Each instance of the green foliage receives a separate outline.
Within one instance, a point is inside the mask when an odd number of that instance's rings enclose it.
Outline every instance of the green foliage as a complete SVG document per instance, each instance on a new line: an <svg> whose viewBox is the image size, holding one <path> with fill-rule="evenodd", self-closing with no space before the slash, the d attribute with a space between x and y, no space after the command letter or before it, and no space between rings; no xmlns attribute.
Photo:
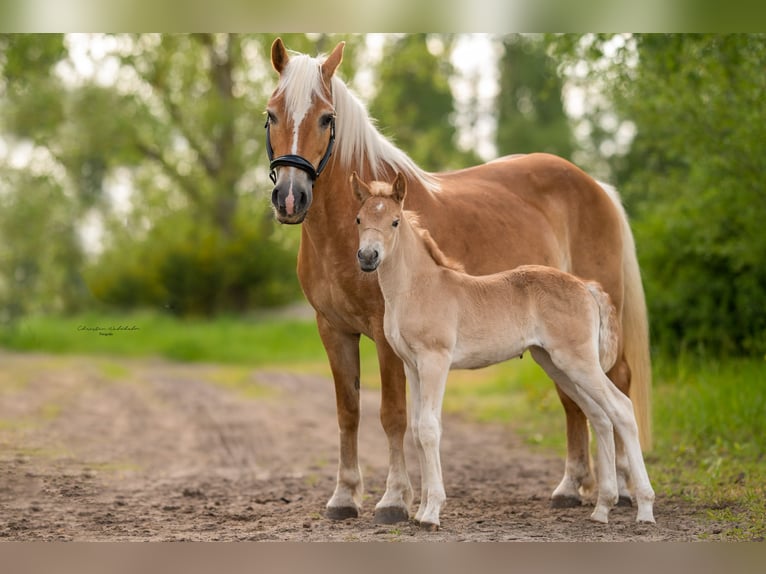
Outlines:
<svg viewBox="0 0 766 574"><path fill-rule="evenodd" d="M563 81L556 71L556 61L546 53L546 45L541 39L512 35L503 41L504 52L500 62L500 88L497 105L497 127L496 142L499 155L519 153L547 152L571 159L573 148L573 141L570 124L562 103Z"/></svg>
<svg viewBox="0 0 766 574"><path fill-rule="evenodd" d="M3 169L0 187L0 324L10 323L26 313L65 312L81 308L85 301L87 293L77 270L82 261L77 232L74 222L71 204L53 178Z"/></svg>
<svg viewBox="0 0 766 574"><path fill-rule="evenodd" d="M641 36L637 44L641 63L635 80L620 93L619 105L635 122L639 133L621 169L624 195L637 211L636 234L644 269L655 338L662 347L672 347L676 341L708 351L763 354L766 350L766 238L761 229L766 212L766 200L761 179L766 167L761 148L766 138L766 109L763 105L766 82L762 67L766 52L766 36L732 35L696 36Z"/></svg>
<svg viewBox="0 0 766 574"><path fill-rule="evenodd" d="M378 69L378 90L370 105L370 113L378 122L385 134L390 135L398 147L406 151L415 162L425 169L436 171L467 166L478 162L473 154L459 151L456 142L456 132L452 119L454 112L454 104L449 84L451 66L446 58L435 55L428 50L427 34L409 34L390 41L385 47L383 59ZM449 37L444 36L440 38L444 53L449 54Z"/></svg>
<svg viewBox="0 0 766 574"><path fill-rule="evenodd" d="M761 228L766 211L762 180L766 165L762 149L766 136L766 109L763 104L766 82L762 64L766 56L766 36L762 35L718 35L596 35L556 37L552 42L565 63L586 62L587 81L603 86L611 105L598 104L589 110L590 125L602 128L590 134L597 147L617 133L605 134L603 127L610 124L615 131L627 121L634 125L636 134L627 154L609 156L612 172L631 215L650 311L652 338L657 347L666 352L688 347L702 353L764 355L766 348L766 237ZM603 121L608 116L618 116L618 121Z"/></svg>
<svg viewBox="0 0 766 574"><path fill-rule="evenodd" d="M86 280L92 294L98 301L124 309L144 307L167 310L178 315L212 315L217 313L240 312L249 308L266 307L283 304L300 296L295 270L295 251L276 238L272 232L270 212L258 211L247 213L241 208L229 234L224 233L209 222L198 222L183 212L173 214L156 222L142 240L135 240L126 246L117 241L86 271Z"/></svg>

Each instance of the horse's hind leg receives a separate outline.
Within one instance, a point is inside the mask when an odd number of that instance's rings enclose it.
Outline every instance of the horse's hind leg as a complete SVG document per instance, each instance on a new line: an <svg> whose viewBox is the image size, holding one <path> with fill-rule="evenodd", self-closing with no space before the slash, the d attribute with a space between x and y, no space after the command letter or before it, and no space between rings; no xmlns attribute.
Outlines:
<svg viewBox="0 0 766 574"><path fill-rule="evenodd" d="M362 501L363 487L361 471L359 467L357 446L359 419L359 335L344 333L334 328L321 314L317 313L317 322L319 333L328 356L335 386L337 415L338 419L340 444L339 453L340 457L335 491L327 505L327 517L336 520L358 517Z"/></svg>
<svg viewBox="0 0 766 574"><path fill-rule="evenodd" d="M588 421L582 408L582 401L575 402L574 384L566 374L554 364L548 352L539 347L530 347L531 356L556 383L556 387L563 404L574 408L567 410L567 460L563 479L553 492L551 503L552 507L559 508L581 505L580 490L590 490L594 487L593 473L590 467ZM599 498L608 495L601 487L602 480L607 477L599 472ZM570 421L576 420L579 423L570 430ZM614 469L614 454L612 454L611 468ZM599 459L599 471L603 463ZM614 444L612 439L612 453L614 453Z"/></svg>
<svg viewBox="0 0 766 574"><path fill-rule="evenodd" d="M615 436L619 436L625 447L625 457L628 462L635 489L636 500L638 508L636 522L654 523L653 504L655 496L646 469L641 449L637 424L632 403L628 397L616 389L606 381L602 381L606 388L603 399L608 414L614 423L615 431Z"/></svg>
<svg viewBox="0 0 766 574"><path fill-rule="evenodd" d="M631 479L630 464L625 445L619 433L615 432L616 463L619 493L618 506L632 506L631 487ZM628 398L629 392L631 376L630 369L623 354L612 368L607 374L611 382Z"/></svg>
<svg viewBox="0 0 766 574"><path fill-rule="evenodd" d="M561 377L560 372L556 369L552 371L546 369L547 374L555 381L557 391L565 411L566 423L567 452L564 476L553 492L551 498L551 506L555 508L579 507L582 503L581 495L592 490L594 483L590 462L590 455L589 451L590 437L586 417L580 408L562 389L557 377Z"/></svg>
<svg viewBox="0 0 766 574"><path fill-rule="evenodd" d="M407 425L406 384L403 365L382 334L375 339L380 369L382 389L380 416L381 422L389 442L389 468L385 493L375 508L374 522L380 524L390 524L409 521L409 510L413 497L413 492L406 467L404 448L404 437Z"/></svg>

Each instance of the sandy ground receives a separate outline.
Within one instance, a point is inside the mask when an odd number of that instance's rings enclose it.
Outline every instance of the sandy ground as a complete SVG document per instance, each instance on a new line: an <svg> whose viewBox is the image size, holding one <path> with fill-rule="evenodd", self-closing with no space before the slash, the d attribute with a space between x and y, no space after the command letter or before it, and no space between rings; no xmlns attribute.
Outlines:
<svg viewBox="0 0 766 574"><path fill-rule="evenodd" d="M456 417L445 417L442 456L447 498L438 532L424 532L413 522L384 527L373 523L373 508L384 489L388 448L378 420L379 392L363 388L360 454L367 492L361 517L336 523L323 517L324 506L334 487L337 458L337 430L332 382L325 377L223 366L178 364L159 360L132 360L2 353L0 380L0 540L155 541L232 541L239 540L346 541L694 541L704 535L716 540L716 525L698 519L702 508L658 494L655 508L656 526L634 524L635 508L614 508L607 526L587 521L591 508L550 509L548 497L562 475L563 460L531 451L507 427L472 423ZM414 450L408 438L408 463L416 494L420 482Z"/></svg>

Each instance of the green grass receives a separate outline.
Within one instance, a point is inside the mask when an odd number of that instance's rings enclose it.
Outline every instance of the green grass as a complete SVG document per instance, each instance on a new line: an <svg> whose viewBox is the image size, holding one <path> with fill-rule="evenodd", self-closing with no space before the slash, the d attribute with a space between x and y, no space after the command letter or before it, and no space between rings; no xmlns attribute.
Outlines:
<svg viewBox="0 0 766 574"><path fill-rule="evenodd" d="M85 315L74 317L61 317L41 316L24 318L12 327L7 327L0 331L0 346L17 351L39 351L53 353L105 355L119 357L134 357L157 356L184 362L211 362L252 366L282 365L295 369L329 371L326 356L313 320L224 317L213 320L197 319L179 320L169 316L145 313L117 315ZM364 339L361 348L365 375L369 377L376 373L377 365L372 341ZM122 373L112 370L108 375L118 378Z"/></svg>
<svg viewBox="0 0 766 574"><path fill-rule="evenodd" d="M665 358L654 362L653 425L655 447L646 457L648 470L657 493L693 502L701 508L702 517L728 525L714 537L726 540L762 540L766 534L766 359L748 359L708 360L684 358L673 360ZM513 361L477 372L455 372L450 375L445 401L445 410L464 414L477 420L506 423L513 427L527 443L563 455L565 451L565 419L553 385L526 355L522 362Z"/></svg>

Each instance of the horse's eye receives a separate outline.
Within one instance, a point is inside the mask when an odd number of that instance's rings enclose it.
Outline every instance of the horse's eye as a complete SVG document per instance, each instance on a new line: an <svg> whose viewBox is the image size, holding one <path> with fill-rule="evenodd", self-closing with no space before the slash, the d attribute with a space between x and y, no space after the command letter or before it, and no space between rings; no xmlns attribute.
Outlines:
<svg viewBox="0 0 766 574"><path fill-rule="evenodd" d="M326 128L330 126L334 118L334 114L326 114L321 117L320 121L320 125L322 128Z"/></svg>
<svg viewBox="0 0 766 574"><path fill-rule="evenodd" d="M358 216L356 219L356 223L358 226L361 222L360 218Z"/></svg>
<svg viewBox="0 0 766 574"><path fill-rule="evenodd" d="M396 228L399 224L399 220L397 219L392 222L392 227Z"/></svg>
<svg viewBox="0 0 766 574"><path fill-rule="evenodd" d="M266 124L275 124L277 123L277 119L274 113L268 110L266 112Z"/></svg>

